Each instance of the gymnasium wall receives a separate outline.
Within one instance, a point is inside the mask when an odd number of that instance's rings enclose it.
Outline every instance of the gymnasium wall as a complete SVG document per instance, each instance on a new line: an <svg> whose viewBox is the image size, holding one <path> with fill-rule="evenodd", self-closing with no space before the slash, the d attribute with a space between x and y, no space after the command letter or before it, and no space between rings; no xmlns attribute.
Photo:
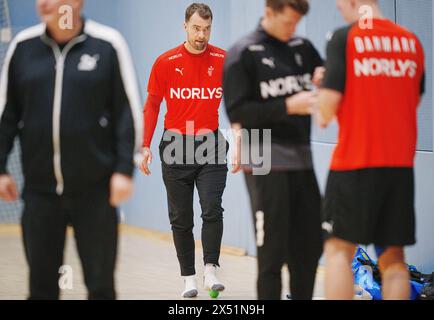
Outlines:
<svg viewBox="0 0 434 320"><path fill-rule="evenodd" d="M386 16L413 29L421 39L427 52L427 92L419 112L419 137L416 174L417 195L416 200L418 231L418 244L408 250L408 261L427 271L434 271L434 234L432 230L434 223L434 178L432 92L432 54L433 6L431 0L418 0L418 6L414 5L415 0L380 0ZM159 1L141 0L86 0L85 16L95 20L118 28L125 36L130 46L134 60L143 101L146 97L146 84L153 62L159 54L182 43L186 37L182 27L184 10L191 1L179 0L163 0ZM161 176L160 162L157 147L161 134L163 117L161 116L152 146L154 154L151 177L144 177L137 172L134 198L121 209L126 223L137 226L160 231L170 231L167 209L166 196ZM211 0L206 2L212 7L215 17L211 42L215 45L228 49L237 39L255 28L259 21L263 8L263 0ZM255 254L255 247L247 193L242 175L229 175L227 187L224 197L225 219L224 244L246 249L249 254ZM299 34L309 36L323 55L327 33L343 23L335 7L334 0L312 0L312 12L299 26ZM313 140L315 166L322 191L324 189L328 166L336 138L337 128L333 126L327 130L314 129ZM37 22L33 1L25 0L9 1L11 5L11 16L15 30L19 30ZM200 239L200 209L196 200L195 235ZM221 114L221 127L225 129L230 128L222 107ZM161 114L165 112L165 106L162 105Z"/></svg>

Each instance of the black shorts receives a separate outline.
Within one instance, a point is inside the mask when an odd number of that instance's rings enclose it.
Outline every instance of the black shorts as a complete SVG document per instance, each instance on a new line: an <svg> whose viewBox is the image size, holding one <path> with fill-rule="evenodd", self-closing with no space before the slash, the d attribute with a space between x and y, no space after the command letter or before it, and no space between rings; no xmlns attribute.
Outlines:
<svg viewBox="0 0 434 320"><path fill-rule="evenodd" d="M412 245L416 243L415 236L414 184L414 170L410 168L375 168L350 171L331 171L328 179L323 214L323 229L328 237L336 237L353 243L366 245L373 244L384 247Z"/></svg>

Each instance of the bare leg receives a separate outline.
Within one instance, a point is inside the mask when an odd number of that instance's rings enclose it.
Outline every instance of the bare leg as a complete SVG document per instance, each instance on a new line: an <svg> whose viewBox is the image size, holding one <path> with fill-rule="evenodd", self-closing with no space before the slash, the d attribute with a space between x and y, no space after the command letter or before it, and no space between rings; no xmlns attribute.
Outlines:
<svg viewBox="0 0 434 320"><path fill-rule="evenodd" d="M409 272L405 263L404 250L402 247L389 247L379 258L379 264L382 275L382 294L384 300L410 300L410 279Z"/></svg>
<svg viewBox="0 0 434 320"><path fill-rule="evenodd" d="M325 289L326 299L331 300L351 300L354 296L354 279L351 267L351 263L354 257L356 246L349 242L336 238L332 238L326 242L325 247L326 266L325 283Z"/></svg>

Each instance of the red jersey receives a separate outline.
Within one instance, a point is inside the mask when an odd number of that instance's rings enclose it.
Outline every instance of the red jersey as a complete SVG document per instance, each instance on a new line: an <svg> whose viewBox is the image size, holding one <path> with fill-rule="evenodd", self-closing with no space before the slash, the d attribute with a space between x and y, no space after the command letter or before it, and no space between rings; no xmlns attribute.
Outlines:
<svg viewBox="0 0 434 320"><path fill-rule="evenodd" d="M223 70L225 55L225 51L212 45L208 45L206 50L200 54L191 54L183 44L159 56L154 65L149 79L148 90L149 95L164 98L167 105L167 112L165 116L165 129L170 130L178 130L183 134L197 134L199 130L207 129L213 131L217 130L219 125L219 118L218 111L223 94L222 83ZM194 126L194 132L187 131L187 122L193 122Z"/></svg>
<svg viewBox="0 0 434 320"><path fill-rule="evenodd" d="M389 20L374 19L373 29L363 29L357 24L337 31L329 43L327 68L323 87L343 92L343 98L338 110L339 134L338 143L334 152L331 166L331 170L350 170L379 167L413 167L416 149L417 135L417 107L424 89L424 54L422 46L414 34Z"/></svg>

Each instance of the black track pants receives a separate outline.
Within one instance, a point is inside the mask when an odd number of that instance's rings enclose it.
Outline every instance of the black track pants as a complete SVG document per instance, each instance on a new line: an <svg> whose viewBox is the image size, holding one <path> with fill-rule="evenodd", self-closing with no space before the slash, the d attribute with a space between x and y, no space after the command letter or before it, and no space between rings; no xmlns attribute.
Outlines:
<svg viewBox="0 0 434 320"><path fill-rule="evenodd" d="M81 261L89 299L115 299L114 274L117 249L118 227L118 221L116 209L110 206L108 187L104 186L103 188L96 188L90 192L76 196L62 196L31 193L26 193L24 197L25 207L22 220L23 241L27 260L30 270L30 299L59 299L59 269L63 264L63 257L67 225L72 224L79 255ZM82 270L73 270L72 276L76 276Z"/></svg>
<svg viewBox="0 0 434 320"><path fill-rule="evenodd" d="M193 220L193 200L194 186L196 185L198 191L202 213L202 240L204 259L205 264L212 264L219 265L219 260L221 243L223 232L223 218L222 197L226 184L227 172L228 170L226 165L167 165L162 163L163 178L167 192L170 223L172 227L174 241L181 270L181 276L195 275L195 246L193 232L194 223Z"/></svg>
<svg viewBox="0 0 434 320"><path fill-rule="evenodd" d="M272 172L266 176L254 176L250 174L245 175L250 197L255 225L258 255L258 278L257 282L258 300L281 300L281 270L283 265L287 263L290 274L290 287L292 299L308 300L312 298L318 261L322 252L322 239L320 214L321 198L315 175L311 169L306 171L294 171Z"/></svg>

